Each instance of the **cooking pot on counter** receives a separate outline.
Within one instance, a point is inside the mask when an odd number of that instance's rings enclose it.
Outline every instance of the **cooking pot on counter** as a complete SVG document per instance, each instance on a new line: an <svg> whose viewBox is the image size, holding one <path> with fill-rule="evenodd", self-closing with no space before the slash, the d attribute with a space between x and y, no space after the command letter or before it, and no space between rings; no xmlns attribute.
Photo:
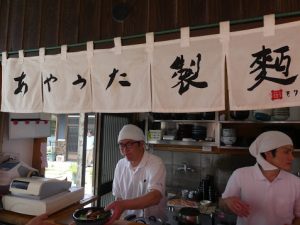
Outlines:
<svg viewBox="0 0 300 225"><path fill-rule="evenodd" d="M179 225L201 225L201 219L200 215L201 215L200 211L198 209L190 207L184 207L179 210L177 220Z"/></svg>
<svg viewBox="0 0 300 225"><path fill-rule="evenodd" d="M157 218L154 216L149 216L148 218L142 217L138 217L134 214L131 214L124 217L125 220L134 222L143 224L152 225L170 225L170 224L163 221L159 218Z"/></svg>
<svg viewBox="0 0 300 225"><path fill-rule="evenodd" d="M229 225L233 225L236 224L236 217L235 215L230 213L226 213L218 209L213 213L209 214L205 214L201 213L198 209L189 207L185 207L180 209L178 213L178 217L176 217L177 222L178 220L178 225L216 225L214 224L221 225L225 224Z"/></svg>

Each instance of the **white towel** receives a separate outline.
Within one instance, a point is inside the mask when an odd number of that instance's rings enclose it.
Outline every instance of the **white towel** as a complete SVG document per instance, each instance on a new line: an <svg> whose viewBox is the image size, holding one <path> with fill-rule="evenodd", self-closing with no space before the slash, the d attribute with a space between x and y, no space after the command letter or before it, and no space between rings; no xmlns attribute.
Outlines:
<svg viewBox="0 0 300 225"><path fill-rule="evenodd" d="M256 158L258 164L265 170L273 170L278 169L278 168L266 161L260 154L280 147L286 145L293 145L293 143L290 137L284 133L279 131L268 131L259 135L256 139L250 146L249 150L250 154Z"/></svg>

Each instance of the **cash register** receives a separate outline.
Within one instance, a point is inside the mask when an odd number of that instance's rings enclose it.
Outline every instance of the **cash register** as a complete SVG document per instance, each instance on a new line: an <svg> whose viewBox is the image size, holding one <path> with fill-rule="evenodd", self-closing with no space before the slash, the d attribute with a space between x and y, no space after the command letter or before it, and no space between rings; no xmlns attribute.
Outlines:
<svg viewBox="0 0 300 225"><path fill-rule="evenodd" d="M4 209L11 211L28 215L34 215L34 216L46 213L49 215L76 202L80 201L84 195L84 188L71 187L71 182L65 180L61 180L49 178L37 177L23 177L13 179L11 183L9 188L10 194L3 196L2 200Z"/></svg>

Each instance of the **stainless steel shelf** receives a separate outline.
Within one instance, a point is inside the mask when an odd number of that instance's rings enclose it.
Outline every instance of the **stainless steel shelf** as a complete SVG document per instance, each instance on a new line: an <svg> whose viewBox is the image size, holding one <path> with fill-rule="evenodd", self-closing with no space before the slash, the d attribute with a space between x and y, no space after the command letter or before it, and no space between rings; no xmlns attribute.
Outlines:
<svg viewBox="0 0 300 225"><path fill-rule="evenodd" d="M192 123L215 123L220 121L216 120L153 120L153 122L162 122L177 123L183 123L187 124Z"/></svg>
<svg viewBox="0 0 300 225"><path fill-rule="evenodd" d="M296 120L298 121L289 120L283 121L253 121L255 120L251 121L250 120L242 121L233 120L221 121L221 120L217 122L220 122L218 123L225 124L300 124L300 121Z"/></svg>
<svg viewBox="0 0 300 225"><path fill-rule="evenodd" d="M192 123L213 123L230 124L270 124L300 124L300 121L298 120L294 120L276 121L266 121L248 120L154 120L151 122L159 122L178 123L183 123L187 124Z"/></svg>
<svg viewBox="0 0 300 225"><path fill-rule="evenodd" d="M173 140L150 140L146 143L151 144L160 144L177 145L181 145L198 146L217 146L217 144L216 142L202 141L189 141Z"/></svg>
<svg viewBox="0 0 300 225"><path fill-rule="evenodd" d="M164 129L168 130L170 125L170 129L174 129L173 124L180 124L194 124L206 126L209 131L209 136L213 137L215 141L193 141L171 140L148 140L148 144L155 146L156 144L160 147L165 146L169 150L168 146L172 146L173 149L175 145L179 149L185 149L189 146L193 149L203 149L200 147L211 147L215 150L211 153L220 153L241 152L243 153L248 152L249 147L235 146L223 146L220 139L222 127L235 127L239 128L245 124L245 128L250 127L257 127L259 128L265 125L275 126L276 125L288 127L299 127L300 120L291 120L277 121L273 120L269 121L263 121L255 120L255 118L249 118L246 120L220 120L217 113L215 119L211 120L205 120L199 119L195 120L183 119L167 119L152 119L148 121L160 123L161 129L164 130ZM299 148L294 152L300 153Z"/></svg>
<svg viewBox="0 0 300 225"><path fill-rule="evenodd" d="M248 147L234 146L228 146L220 145L219 148L222 149L239 149L243 150L243 149L247 150L250 148Z"/></svg>

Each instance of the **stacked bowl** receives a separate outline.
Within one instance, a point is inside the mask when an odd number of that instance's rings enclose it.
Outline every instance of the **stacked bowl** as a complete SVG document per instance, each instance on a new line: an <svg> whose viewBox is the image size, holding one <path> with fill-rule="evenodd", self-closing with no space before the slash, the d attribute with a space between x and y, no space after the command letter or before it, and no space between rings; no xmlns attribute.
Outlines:
<svg viewBox="0 0 300 225"><path fill-rule="evenodd" d="M235 120L244 120L248 118L250 113L250 111L230 111L230 117Z"/></svg>
<svg viewBox="0 0 300 225"><path fill-rule="evenodd" d="M207 135L207 128L204 126L199 125L195 124L194 124L192 128L192 138L196 140L197 141L201 140L205 140Z"/></svg>
<svg viewBox="0 0 300 225"><path fill-rule="evenodd" d="M286 108L279 108L273 109L272 115L272 119L275 120L286 120L288 119L290 115L290 111L288 107L284 107Z"/></svg>
<svg viewBox="0 0 300 225"><path fill-rule="evenodd" d="M236 137L236 130L232 128L223 128L222 131L221 142L226 146L231 146L235 143L237 138Z"/></svg>
<svg viewBox="0 0 300 225"><path fill-rule="evenodd" d="M266 109L262 110L256 110L253 112L254 116L255 119L261 121L267 121L271 120L272 113L272 109Z"/></svg>

